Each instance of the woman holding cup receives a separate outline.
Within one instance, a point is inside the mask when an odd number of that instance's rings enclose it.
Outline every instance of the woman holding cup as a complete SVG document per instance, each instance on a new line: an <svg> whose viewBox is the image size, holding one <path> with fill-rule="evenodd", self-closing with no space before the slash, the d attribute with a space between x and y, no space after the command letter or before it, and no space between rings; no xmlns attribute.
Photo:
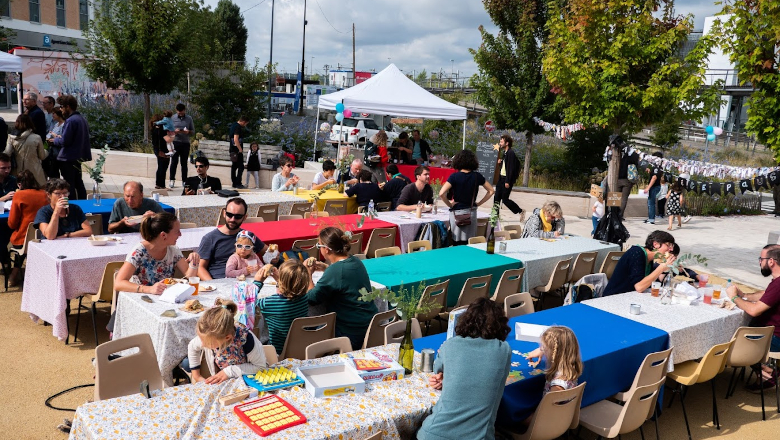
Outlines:
<svg viewBox="0 0 780 440"><path fill-rule="evenodd" d="M89 237L92 233L91 227L80 207L76 205L69 205L69 192L70 186L64 179L51 179L46 186L46 193L49 203L39 209L35 217L34 224L46 239L52 240L62 236L66 238L75 237Z"/></svg>

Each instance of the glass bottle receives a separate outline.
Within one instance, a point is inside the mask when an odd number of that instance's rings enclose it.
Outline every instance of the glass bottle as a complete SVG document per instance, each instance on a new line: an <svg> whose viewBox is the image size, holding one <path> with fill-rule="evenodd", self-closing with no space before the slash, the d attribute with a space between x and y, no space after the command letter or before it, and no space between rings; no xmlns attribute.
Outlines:
<svg viewBox="0 0 780 440"><path fill-rule="evenodd" d="M411 374L414 366L414 348L412 340L412 329L411 331L412 320L410 319L406 321L406 330L402 341L399 348L399 354L398 363L404 368L406 376L407 375Z"/></svg>
<svg viewBox="0 0 780 440"><path fill-rule="evenodd" d="M490 232L487 239L487 248L486 250L488 254L494 254L495 248L495 243L494 228L492 225L490 228Z"/></svg>

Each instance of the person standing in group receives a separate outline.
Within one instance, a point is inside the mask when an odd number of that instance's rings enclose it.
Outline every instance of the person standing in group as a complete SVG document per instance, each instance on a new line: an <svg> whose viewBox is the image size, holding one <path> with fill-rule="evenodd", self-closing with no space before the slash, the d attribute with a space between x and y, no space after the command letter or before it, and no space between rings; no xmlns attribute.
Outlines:
<svg viewBox="0 0 780 440"><path fill-rule="evenodd" d="M33 130L41 139L45 139L47 131L47 126L46 115L37 103L38 97L37 93L29 92L25 94L24 99L25 114L29 116L33 124Z"/></svg>
<svg viewBox="0 0 780 440"><path fill-rule="evenodd" d="M165 110L163 114L163 118L154 124L161 126L165 132L164 141L165 139L167 151L166 156L172 157L175 153L173 145L173 139L175 135L175 130L172 119L173 112L169 110Z"/></svg>
<svg viewBox="0 0 780 440"><path fill-rule="evenodd" d="M411 156L412 160L412 164L422 165L428 162L429 155L432 151L427 141L421 139L420 131L416 129L412 131L412 151Z"/></svg>
<svg viewBox="0 0 780 440"><path fill-rule="evenodd" d="M624 220L627 202L632 188L636 181L636 167L638 163L638 153L629 154L626 149L622 149L620 163L618 173L618 178L615 191L622 193L621 199L620 216L621 220ZM629 169L630 165L632 170L632 176L629 177Z"/></svg>
<svg viewBox="0 0 780 440"><path fill-rule="evenodd" d="M92 157L90 145L89 127L85 118L77 111L78 103L75 97L71 95L63 95L60 99L63 114L66 119L62 131L61 137L54 139L53 144L60 149L58 157L60 171L64 180L69 183L70 199L86 199L86 190L83 182L81 161L91 161Z"/></svg>
<svg viewBox="0 0 780 440"><path fill-rule="evenodd" d="M44 148L42 140L34 131L33 121L28 114L22 114L17 117L15 125L15 130L19 133L15 136L10 136L4 152L10 156L16 158L16 170L13 171L16 175L25 170L29 170L33 175L39 186L46 185L46 176L43 170L42 164L42 160L46 158L47 153Z"/></svg>
<svg viewBox="0 0 780 440"><path fill-rule="evenodd" d="M669 185L666 179L665 175L661 175L660 186L660 190L657 196L657 217L662 218L667 214L665 209L667 201L667 196L669 189Z"/></svg>
<svg viewBox="0 0 780 440"><path fill-rule="evenodd" d="M591 234L593 236L600 220L604 216L605 212L605 207L602 194L600 194L596 199L592 209L592 220L593 228Z"/></svg>
<svg viewBox="0 0 780 440"><path fill-rule="evenodd" d="M261 155L259 151L259 145L256 141L250 144L250 150L248 153L245 165L246 167L246 181L245 186L249 188L250 175L254 176L255 186L256 189L260 189L259 180L259 175L261 160Z"/></svg>
<svg viewBox="0 0 780 440"><path fill-rule="evenodd" d="M519 177L519 169L520 163L512 147L513 140L510 135L506 134L501 136L498 146L502 151L499 152L498 164L500 167L500 172L498 182L495 189L495 195L494 202L502 203L514 214L519 214L519 222L523 222L525 215L524 211L510 198L513 186Z"/></svg>
<svg viewBox="0 0 780 440"><path fill-rule="evenodd" d="M684 204L684 198L681 185L679 182L674 182L668 193L668 206L668 217L669 225L668 230L673 230L673 221L676 216L679 228L682 228L682 207Z"/></svg>
<svg viewBox="0 0 780 440"><path fill-rule="evenodd" d="M46 124L46 131L50 133L55 122L53 118L53 114L55 109L55 99L51 96L47 96L43 98L43 108Z"/></svg>
<svg viewBox="0 0 780 440"><path fill-rule="evenodd" d="M648 207L648 218L643 222L651 224L655 224L656 206L656 201L660 188L660 180L663 175L663 171L660 166L652 166L645 171L651 172L650 180L644 191L648 197L647 205ZM654 153L653 156L662 157L661 153Z"/></svg>
<svg viewBox="0 0 780 440"><path fill-rule="evenodd" d="M453 157L453 168L459 171L451 174L440 190L439 196L450 209L450 227L455 244L466 244L467 240L476 235L477 223L477 208L487 202L495 194L492 186L483 175L476 171L479 166L475 153L470 150L461 150ZM480 201L476 202L479 186L485 187L486 193ZM452 200L447 196L452 189ZM466 220L458 219L459 214ZM469 213L470 217L464 217Z"/></svg>
<svg viewBox="0 0 780 440"><path fill-rule="evenodd" d="M165 189L165 176L169 166L171 157L166 154L167 152L166 142L164 138L166 135L166 131L162 126L157 124L157 122L163 119L162 114L156 114L151 117L150 124L150 135L153 148L153 152L157 161L157 168L155 176L155 189ZM173 184L173 181L171 181L171 188Z"/></svg>
<svg viewBox="0 0 780 440"><path fill-rule="evenodd" d="M241 116L238 121L233 123L230 127L229 133L231 168L231 180L233 188L240 189L246 188L241 183L241 178L244 170L243 153L243 148L242 144L243 140L243 130L248 123L248 118L245 116Z"/></svg>
<svg viewBox="0 0 780 440"><path fill-rule="evenodd" d="M189 157L190 149L190 135L194 130L194 124L191 116L186 114L186 106L182 103L176 104L176 114L172 118L175 136L173 140L174 154L170 166L170 188L174 187L177 166L180 162L181 166L181 177L182 185L187 180L188 174L187 161Z"/></svg>

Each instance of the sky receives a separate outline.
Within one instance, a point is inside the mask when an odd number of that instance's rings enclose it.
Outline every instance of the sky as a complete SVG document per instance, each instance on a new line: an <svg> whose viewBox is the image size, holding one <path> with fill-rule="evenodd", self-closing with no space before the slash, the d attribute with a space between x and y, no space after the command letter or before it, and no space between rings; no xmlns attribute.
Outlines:
<svg viewBox="0 0 780 440"><path fill-rule="evenodd" d="M356 50L355 55L357 71L381 70L391 63L406 73L418 74L424 68L428 73L443 71L446 77L453 72L461 77L471 76L478 70L468 49L478 47L481 41L478 27L482 25L494 34L496 29L484 9L482 2L477 0L306 0L306 13L305 72L324 74L326 64L331 70L340 66L352 67L352 23L355 25ZM232 0L241 8L248 34L246 61L253 64L256 58L261 65L268 63L270 44L271 6L274 1L273 63L278 63L279 72L296 72L302 59L304 0ZM694 14L695 29L702 29L704 17L717 13L720 8L714 1L679 0L675 3L678 14ZM205 4L214 8L219 0L205 0Z"/></svg>

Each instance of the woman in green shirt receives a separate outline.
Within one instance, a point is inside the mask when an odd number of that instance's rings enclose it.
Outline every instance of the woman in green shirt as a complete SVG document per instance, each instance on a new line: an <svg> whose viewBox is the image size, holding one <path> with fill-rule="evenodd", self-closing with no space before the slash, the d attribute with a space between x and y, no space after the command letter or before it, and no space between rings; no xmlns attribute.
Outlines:
<svg viewBox="0 0 780 440"><path fill-rule="evenodd" d="M327 227L320 232L317 247L323 257L329 264L318 261L313 257L305 261L310 276L308 300L311 304L325 304L328 313L337 312L335 333L337 337L345 336L350 339L353 349L360 349L371 320L378 310L373 302L360 301L360 288L371 289L368 273L360 260L349 255L350 245L349 239L343 231L335 227ZM310 275L317 270L324 271L322 278L315 285Z"/></svg>

